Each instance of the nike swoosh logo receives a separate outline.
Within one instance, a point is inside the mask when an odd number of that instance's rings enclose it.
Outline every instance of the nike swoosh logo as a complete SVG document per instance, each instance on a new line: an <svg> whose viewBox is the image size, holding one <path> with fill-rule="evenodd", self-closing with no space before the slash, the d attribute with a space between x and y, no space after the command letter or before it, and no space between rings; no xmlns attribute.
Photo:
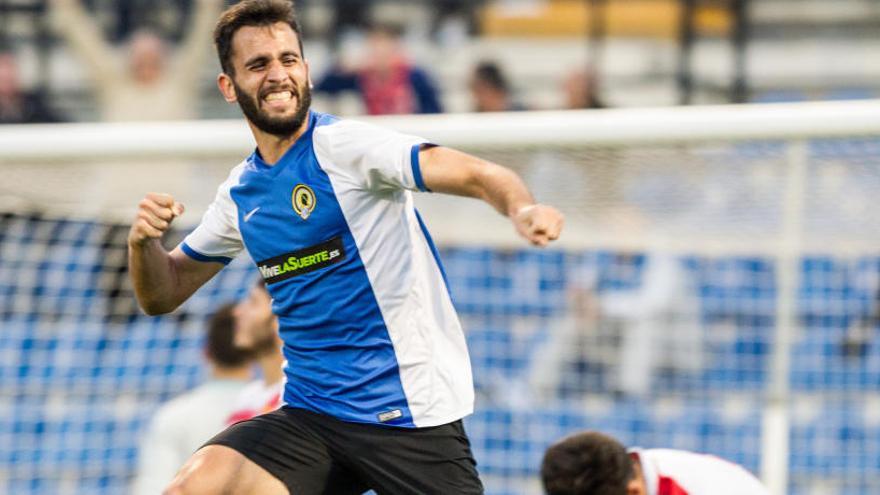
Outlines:
<svg viewBox="0 0 880 495"><path fill-rule="evenodd" d="M257 207L247 213L246 214L244 217L244 221L247 222L248 222L251 217L261 208L259 207Z"/></svg>

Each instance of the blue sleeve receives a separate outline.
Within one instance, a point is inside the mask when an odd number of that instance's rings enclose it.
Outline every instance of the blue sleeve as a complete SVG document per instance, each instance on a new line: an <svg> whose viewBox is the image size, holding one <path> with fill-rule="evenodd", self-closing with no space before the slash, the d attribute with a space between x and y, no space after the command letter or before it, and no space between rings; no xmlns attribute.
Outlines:
<svg viewBox="0 0 880 495"><path fill-rule="evenodd" d="M333 67L320 79L315 88L315 91L335 95L345 91L360 91L360 86L358 82L357 74L352 72L346 72L337 67Z"/></svg>
<svg viewBox="0 0 880 495"><path fill-rule="evenodd" d="M421 172L421 168L419 156L419 153L425 143L415 144L411 147L411 154L410 159L413 176L415 183L419 190L426 192L432 192L425 184ZM428 147L434 147L430 143Z"/></svg>
<svg viewBox="0 0 880 495"><path fill-rule="evenodd" d="M232 258L221 256L210 256L204 255L195 250L184 241L180 245L182 251L188 256L196 261L205 262L213 262L228 265L232 260Z"/></svg>
<svg viewBox="0 0 880 495"><path fill-rule="evenodd" d="M412 68L410 75L410 80L418 102L418 113L442 113L442 107L439 100L439 96L436 87L431 79L425 71L419 68Z"/></svg>

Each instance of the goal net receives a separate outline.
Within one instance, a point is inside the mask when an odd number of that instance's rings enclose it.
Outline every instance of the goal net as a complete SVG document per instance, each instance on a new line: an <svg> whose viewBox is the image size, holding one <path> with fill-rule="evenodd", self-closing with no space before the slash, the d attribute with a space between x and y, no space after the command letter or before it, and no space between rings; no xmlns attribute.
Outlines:
<svg viewBox="0 0 880 495"><path fill-rule="evenodd" d="M564 236L550 249L528 248L505 219L478 201L425 194L416 198L423 218L440 247L453 298L465 326L477 390L476 412L465 421L488 494L540 494L537 474L544 448L559 437L583 429L602 430L633 446L689 449L728 458L758 474L777 494L880 493L880 266L880 216L873 211L880 189L880 102L841 103L371 118L375 123L426 137L512 167L523 176L539 200L559 207L567 215ZM196 224L225 174L254 146L242 122L213 121L130 125L91 124L2 127L0 143L0 493L124 493L135 471L139 438L156 407L204 379L200 347L204 317L221 304L242 296L256 273L246 256L235 261L174 314L156 318L139 314L125 269L127 226L138 200L148 191L170 192L188 206L166 243L171 246Z"/></svg>

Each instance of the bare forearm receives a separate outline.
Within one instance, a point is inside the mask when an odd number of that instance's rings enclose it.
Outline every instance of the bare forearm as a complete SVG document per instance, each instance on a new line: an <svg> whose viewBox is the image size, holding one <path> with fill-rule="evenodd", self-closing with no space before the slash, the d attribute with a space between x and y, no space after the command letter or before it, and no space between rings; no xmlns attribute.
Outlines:
<svg viewBox="0 0 880 495"><path fill-rule="evenodd" d="M481 171L478 177L476 189L480 198L487 202L503 215L511 217L524 207L535 204L535 200L520 177L510 170L490 162L483 162Z"/></svg>
<svg viewBox="0 0 880 495"><path fill-rule="evenodd" d="M157 239L152 239L143 244L129 243L129 270L137 300L144 312L151 315L168 313L178 307L174 296L177 292L178 276L173 259Z"/></svg>
<svg viewBox="0 0 880 495"><path fill-rule="evenodd" d="M563 215L552 206L537 204L524 183L513 171L496 164L447 148L435 147L427 149L422 149L419 155L422 177L426 186L433 191L472 197L485 201L511 220L518 233L534 245L543 246L558 238L563 224Z"/></svg>
<svg viewBox="0 0 880 495"><path fill-rule="evenodd" d="M519 176L507 168L449 148L436 147L422 151L422 161L452 162L459 166L459 172L448 173L452 168L441 165L436 168L444 172L425 179L430 182L431 189L436 192L466 196L482 200L493 206L501 215L512 216L523 207L534 204L535 200Z"/></svg>
<svg viewBox="0 0 880 495"><path fill-rule="evenodd" d="M183 213L183 205L175 201L170 195L159 193L150 193L139 203L138 212L130 230L128 239L129 253L129 270L136 296L141 308L148 314L163 314L174 310L196 290L220 270L223 265L219 263L200 263L188 257L178 248L169 253L161 244L160 240L175 218Z"/></svg>

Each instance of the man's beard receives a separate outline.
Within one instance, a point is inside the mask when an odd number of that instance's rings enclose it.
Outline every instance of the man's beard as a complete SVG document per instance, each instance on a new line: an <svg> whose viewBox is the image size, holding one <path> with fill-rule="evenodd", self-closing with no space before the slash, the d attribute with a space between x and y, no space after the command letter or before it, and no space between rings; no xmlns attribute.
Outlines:
<svg viewBox="0 0 880 495"><path fill-rule="evenodd" d="M256 357L260 357L278 352L277 334L273 333L263 337L255 341L251 347L250 352Z"/></svg>
<svg viewBox="0 0 880 495"><path fill-rule="evenodd" d="M278 348L277 333L273 330L272 332L259 334L247 345L242 345L238 347L252 356L258 358L273 353L278 352Z"/></svg>
<svg viewBox="0 0 880 495"><path fill-rule="evenodd" d="M263 132L278 136L289 136L295 133L303 124L308 116L311 100L311 93L308 85L304 85L300 88L293 88L289 89L297 100L296 112L290 117L272 117L260 110L257 100L249 95L233 82L234 89L241 109L247 119Z"/></svg>

